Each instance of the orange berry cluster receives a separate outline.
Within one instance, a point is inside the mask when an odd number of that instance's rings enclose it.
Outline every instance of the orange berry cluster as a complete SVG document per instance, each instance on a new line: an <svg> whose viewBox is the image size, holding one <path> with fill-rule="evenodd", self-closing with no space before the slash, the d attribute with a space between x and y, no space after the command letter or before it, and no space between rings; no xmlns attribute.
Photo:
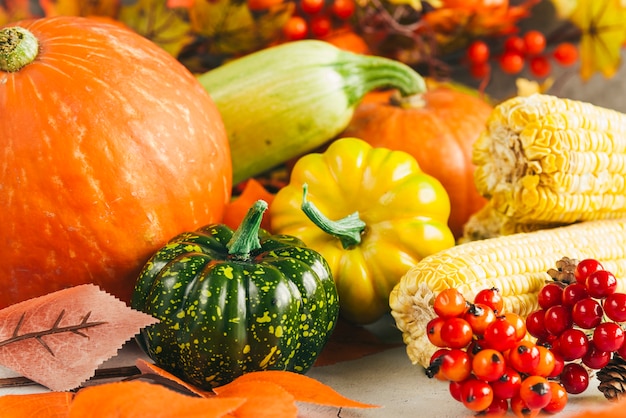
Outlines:
<svg viewBox="0 0 626 418"><path fill-rule="evenodd" d="M283 33L287 41L291 41L309 38L320 39L330 34L334 27L340 26L349 20L355 11L356 5L355 0L333 0L329 3L325 0L300 0L297 4L297 9L293 16L290 17L283 28Z"/></svg>
<svg viewBox="0 0 626 418"><path fill-rule="evenodd" d="M508 74L519 74L528 62L530 72L535 76L541 78L548 76L552 70L552 61L562 66L568 66L574 64L578 59L578 47L572 43L566 42L559 43L550 53L546 52L547 42L544 34L536 30L530 30L520 36L516 35L507 37L504 41L502 52L494 58L502 71ZM487 76L491 70L492 48L485 42L481 40L476 40L469 45L466 51L466 57L472 76L479 79Z"/></svg>
<svg viewBox="0 0 626 418"><path fill-rule="evenodd" d="M509 409L518 417L534 417L542 411L554 414L564 409L568 396L566 391L556 378L564 366L548 348L534 343L528 340L525 320L519 315L512 313L503 313L503 301L498 289L485 289L478 292L471 304L456 288L442 290L435 298L433 308L436 315L427 325L427 337L438 349L433 355L426 370L427 376L448 382L451 396L472 411L484 413L490 416L504 416Z"/></svg>

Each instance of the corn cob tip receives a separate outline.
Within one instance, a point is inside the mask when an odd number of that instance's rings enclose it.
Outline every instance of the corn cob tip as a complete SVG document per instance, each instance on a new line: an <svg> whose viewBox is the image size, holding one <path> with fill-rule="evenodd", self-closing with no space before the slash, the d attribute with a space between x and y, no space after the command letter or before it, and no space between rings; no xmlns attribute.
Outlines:
<svg viewBox="0 0 626 418"><path fill-rule="evenodd" d="M424 283L419 283L409 280L403 280L395 286L390 295L390 300L391 314L402 334L408 356L412 363L427 367L433 354L437 348L429 342L426 332L426 324L436 316L432 308L434 299L436 295L434 291ZM414 289L407 289L404 287L415 285Z"/></svg>

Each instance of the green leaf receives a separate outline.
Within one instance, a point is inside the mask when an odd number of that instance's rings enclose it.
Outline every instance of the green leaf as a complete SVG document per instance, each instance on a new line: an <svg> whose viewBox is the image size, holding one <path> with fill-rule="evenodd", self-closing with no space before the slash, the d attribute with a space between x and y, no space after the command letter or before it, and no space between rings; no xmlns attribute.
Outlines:
<svg viewBox="0 0 626 418"><path fill-rule="evenodd" d="M250 52L264 47L277 36L282 27L292 13L294 6L292 2L277 5L262 13L252 13L245 2L237 0L217 0L210 2L196 2L190 12L192 30L206 38L206 46L210 54L223 55L233 55Z"/></svg>
<svg viewBox="0 0 626 418"><path fill-rule="evenodd" d="M166 2L155 0L137 0L123 2L117 19L130 27L135 31L160 46L172 55L176 57L184 47L192 41L193 37L190 31L191 26L188 20L188 10L183 8L171 8L167 7Z"/></svg>

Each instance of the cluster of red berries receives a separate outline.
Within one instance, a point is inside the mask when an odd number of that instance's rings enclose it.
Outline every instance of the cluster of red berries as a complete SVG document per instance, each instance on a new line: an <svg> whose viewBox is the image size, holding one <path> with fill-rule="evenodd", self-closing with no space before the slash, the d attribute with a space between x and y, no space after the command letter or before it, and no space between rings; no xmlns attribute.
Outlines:
<svg viewBox="0 0 626 418"><path fill-rule="evenodd" d="M527 63L530 71L534 76L542 78L548 76L552 70L551 60L562 66L568 66L574 64L578 59L578 48L573 43L565 42L559 43L550 53L546 52L546 39L544 34L536 30L530 30L520 36L515 35L507 37L504 41L501 52L495 59L501 70L508 74L516 74L521 72ZM466 56L470 71L473 77L481 79L487 76L491 69L491 47L485 42L481 40L476 40L469 45L466 52Z"/></svg>
<svg viewBox="0 0 626 418"><path fill-rule="evenodd" d="M493 416L504 415L509 409L521 417L533 417L543 411L553 413L563 410L567 402L567 391L555 378L561 371L556 358L548 347L533 343L528 339L525 319L514 313L503 313L503 301L498 289L484 289L477 293L472 303L468 302L458 290L451 288L442 291L435 297L433 309L436 315L427 325L427 335L430 342L439 348L433 355L426 370L428 376L449 382L449 389L453 398L463 403L468 409Z"/></svg>
<svg viewBox="0 0 626 418"><path fill-rule="evenodd" d="M599 370L607 365L615 353L620 356L626 358L626 340L624 331L619 323L626 321L626 293L616 292L618 279L609 271L605 270L597 260L586 259L579 262L574 269L575 282L569 283L555 282L545 285L538 294L539 309L530 314L526 320L528 333L537 338L537 343L550 348L557 358L562 358L561 363L565 363L559 377L560 381L568 392L573 394L583 392L589 385L589 369Z"/></svg>
<svg viewBox="0 0 626 418"><path fill-rule="evenodd" d="M349 20L354 13L356 6L355 0L332 0L328 2L325 0L300 0L297 4L297 10L288 20L283 28L283 33L287 40L291 41L309 38L321 39L330 34L334 27L340 26Z"/></svg>

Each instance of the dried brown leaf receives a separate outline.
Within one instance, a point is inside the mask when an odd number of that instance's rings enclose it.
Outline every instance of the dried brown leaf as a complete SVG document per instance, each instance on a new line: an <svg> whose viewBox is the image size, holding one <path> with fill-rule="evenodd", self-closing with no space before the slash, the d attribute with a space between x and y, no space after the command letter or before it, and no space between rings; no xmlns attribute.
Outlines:
<svg viewBox="0 0 626 418"><path fill-rule="evenodd" d="M16 304L0 310L0 364L11 369L24 376L53 390L62 391L73 389L94 375L96 368L103 362L117 353L118 349L142 328L157 322L155 318L130 308L123 302L93 285L86 284L66 289Z"/></svg>

